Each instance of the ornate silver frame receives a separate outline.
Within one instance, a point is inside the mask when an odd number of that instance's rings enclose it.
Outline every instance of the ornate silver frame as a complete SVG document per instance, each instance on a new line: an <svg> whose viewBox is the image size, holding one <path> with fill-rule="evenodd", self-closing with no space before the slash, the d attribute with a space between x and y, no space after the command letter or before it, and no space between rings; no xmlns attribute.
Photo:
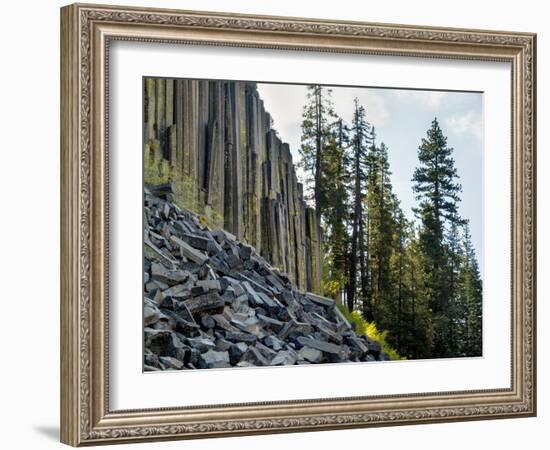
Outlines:
<svg viewBox="0 0 550 450"><path fill-rule="evenodd" d="M157 440L320 430L344 428L528 416L536 415L536 291L535 129L536 35L528 33L439 28L280 17L75 4L61 9L61 242L61 441L74 446ZM512 302L512 386L508 389L313 400L132 411L110 411L108 398L107 269L108 186L107 111L106 106L109 42L125 40L190 43L246 47L483 60L509 61L512 67Z"/></svg>

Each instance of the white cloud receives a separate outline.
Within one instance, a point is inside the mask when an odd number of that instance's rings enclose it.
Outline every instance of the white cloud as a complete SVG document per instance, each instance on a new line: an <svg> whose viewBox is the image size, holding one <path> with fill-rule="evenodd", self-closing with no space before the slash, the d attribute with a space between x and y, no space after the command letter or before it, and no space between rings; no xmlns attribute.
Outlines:
<svg viewBox="0 0 550 450"><path fill-rule="evenodd" d="M264 101L265 106L272 116L274 123L274 127L279 133L282 140L289 143L295 153L300 145L302 113L303 107L306 101L307 86L301 85L268 84L259 83L258 88L261 97ZM366 110L367 120L376 127L382 126L387 122L389 115L385 97L375 90L366 88L331 87L335 112L347 122L351 123L353 117L354 99L357 97Z"/></svg>
<svg viewBox="0 0 550 450"><path fill-rule="evenodd" d="M307 87L302 85L292 85L278 84L258 83L258 90L266 109L271 115L274 127L278 132L282 140L290 145L292 151L296 153L300 145L301 131L301 123L302 109L306 99Z"/></svg>
<svg viewBox="0 0 550 450"><path fill-rule="evenodd" d="M424 91L408 90L397 89L393 90L388 90L395 99L402 103L423 107L431 110L435 110L439 109L447 98L449 94L448 92L438 91Z"/></svg>
<svg viewBox="0 0 550 450"><path fill-rule="evenodd" d="M448 132L457 135L470 135L479 139L482 133L482 122L480 117L476 112L470 111L463 114L454 114L444 120L445 126Z"/></svg>
<svg viewBox="0 0 550 450"><path fill-rule="evenodd" d="M367 120L376 127L383 126L387 121L389 114L385 99L384 97L374 90L365 88L344 88L338 87L333 89L332 95L336 112L347 122L351 123L353 116L354 104L354 100L357 96L360 104L364 106L366 111Z"/></svg>

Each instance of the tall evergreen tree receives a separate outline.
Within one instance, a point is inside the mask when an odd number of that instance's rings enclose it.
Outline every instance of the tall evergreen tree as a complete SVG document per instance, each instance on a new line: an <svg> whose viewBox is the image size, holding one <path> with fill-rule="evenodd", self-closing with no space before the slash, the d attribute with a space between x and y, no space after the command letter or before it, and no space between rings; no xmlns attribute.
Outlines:
<svg viewBox="0 0 550 450"><path fill-rule="evenodd" d="M426 275L426 283L424 287L424 294L428 300L432 316L429 326L429 337L434 357L440 357L447 356L449 322L447 314L449 307L449 299L451 295L449 288L448 256L444 243L445 223L458 220L457 204L460 200L461 185L456 181L458 177L452 156L453 149L447 145L447 139L443 134L436 117L427 133L427 137L423 139L418 151L419 166L415 169L413 177L413 189L416 194L416 199L420 201L419 207L415 211L422 224L419 237L423 256L423 268Z"/></svg>
<svg viewBox="0 0 550 450"><path fill-rule="evenodd" d="M458 219L451 221L445 242L447 254L447 287L448 303L446 315L448 323L448 327L446 339L446 353L454 355L458 355L462 344L464 329L463 318L465 314L465 308L460 293L460 287L463 259L462 243L460 231L462 221Z"/></svg>
<svg viewBox="0 0 550 450"><path fill-rule="evenodd" d="M411 225L409 233L409 240L406 247L405 254L405 260L407 263L407 268L405 272L405 284L408 296L406 306L404 312L407 318L406 323L402 332L402 346L401 353L410 359L425 358L429 358L431 354L428 329L431 316L429 305L425 295L424 295L427 276L424 271L423 253L419 237L418 238L419 230L415 227ZM393 329L390 334L394 334Z"/></svg>
<svg viewBox="0 0 550 450"><path fill-rule="evenodd" d="M350 310L354 309L356 302L358 274L361 280L366 279L366 262L364 238L365 222L364 224L363 203L365 192L367 148L371 141L371 124L367 121L365 109L355 97L354 104L354 113L351 128L352 135L350 146L350 171L351 203L350 207L351 225L351 237L349 259L347 297L347 305Z"/></svg>
<svg viewBox="0 0 550 450"><path fill-rule="evenodd" d="M406 311L407 302L410 297L409 287L406 282L406 275L407 269L410 263L407 251L407 247L411 238L410 224L399 204L398 198L393 198L391 209L392 219L393 224L391 240L393 244L388 262L387 285L385 286L386 292L384 296L385 301L377 311L379 317L378 321L384 329L392 330L393 332L389 339L400 354L404 353L405 345L407 334L406 325L409 318ZM386 318L384 326L382 324L382 318Z"/></svg>
<svg viewBox="0 0 550 450"><path fill-rule="evenodd" d="M464 259L461 284L463 300L466 314L465 321L465 334L463 354L467 356L482 356L482 284L479 267L472 242L468 224L464 224L464 232L463 257Z"/></svg>
<svg viewBox="0 0 550 450"><path fill-rule="evenodd" d="M366 313L370 320L378 320L379 310L385 304L391 304L394 287L390 280L390 258L396 244L395 239L396 224L394 215L397 201L394 195L390 177L391 173L388 158L388 150L384 142L377 146L374 139L367 155L368 168L366 204L367 228L368 280L369 289L366 293L367 303L371 308Z"/></svg>
<svg viewBox="0 0 550 450"><path fill-rule="evenodd" d="M323 217L326 259L329 265L324 282L324 293L338 299L346 284L348 248L349 238L347 230L349 216L348 211L349 195L347 187L349 177L347 170L348 158L346 152L349 142L349 129L341 118L335 124L328 144L325 149L325 183L327 206Z"/></svg>
<svg viewBox="0 0 550 450"><path fill-rule="evenodd" d="M301 158L301 164L307 176L306 182L315 206L316 215L319 222L324 212L327 208L327 194L325 164L326 157L325 151L330 142L334 132L334 126L338 119L335 113L331 97L331 90L319 85L310 85L308 89L306 104L303 109L302 122L302 132L300 152Z"/></svg>

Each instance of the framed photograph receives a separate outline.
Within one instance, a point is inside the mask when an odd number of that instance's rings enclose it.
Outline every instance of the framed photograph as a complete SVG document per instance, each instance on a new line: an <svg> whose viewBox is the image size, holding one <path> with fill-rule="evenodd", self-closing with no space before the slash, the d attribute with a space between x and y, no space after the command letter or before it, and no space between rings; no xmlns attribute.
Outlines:
<svg viewBox="0 0 550 450"><path fill-rule="evenodd" d="M61 8L61 174L62 178L61 379L61 441L72 446L529 416L536 415L535 257L536 35L529 33L457 29L76 4Z"/></svg>

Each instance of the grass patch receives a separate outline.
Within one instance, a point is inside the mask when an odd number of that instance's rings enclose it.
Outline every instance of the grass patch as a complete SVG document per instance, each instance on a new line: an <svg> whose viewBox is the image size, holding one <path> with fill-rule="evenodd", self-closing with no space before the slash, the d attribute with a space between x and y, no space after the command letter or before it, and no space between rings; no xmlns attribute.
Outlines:
<svg viewBox="0 0 550 450"><path fill-rule="evenodd" d="M383 351L388 355L391 360L405 360L406 358L402 356L392 347L388 344L387 339L388 330L379 330L374 322L369 322L364 319L359 311L354 311L350 312L346 306L339 302L338 301L337 306L342 313L346 318L354 327L357 334L366 336L370 339L379 342Z"/></svg>

